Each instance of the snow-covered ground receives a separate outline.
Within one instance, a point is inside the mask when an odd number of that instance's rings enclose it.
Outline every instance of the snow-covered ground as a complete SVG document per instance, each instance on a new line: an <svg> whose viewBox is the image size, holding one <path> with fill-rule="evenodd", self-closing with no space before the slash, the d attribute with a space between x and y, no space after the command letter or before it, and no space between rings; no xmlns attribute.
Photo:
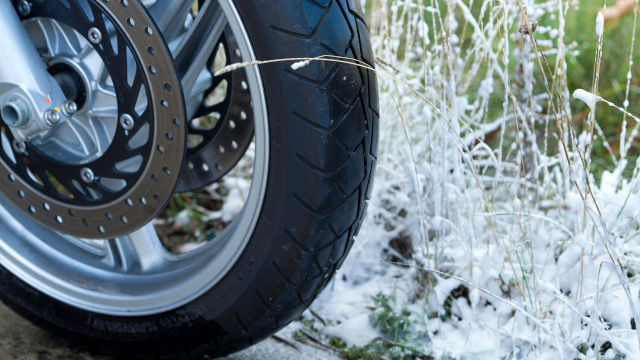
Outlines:
<svg viewBox="0 0 640 360"><path fill-rule="evenodd" d="M607 101L597 94L600 66L631 66L638 53L633 44L615 44L629 49L629 58L609 63L603 53L616 39L606 40L607 32L602 15L593 14L592 27L584 29L599 46L593 75L593 89L569 89L566 81L567 57L576 51L574 41L565 31L565 18L581 2L568 0L530 1L470 1L368 0L369 17L380 78L381 96L381 142L376 186L366 222L346 263L312 308L329 325L320 326L327 338L337 336L349 345L364 346L383 336L387 341L384 348L402 347L382 354L382 358L421 355L441 359L640 359L640 339L634 319L638 319L640 262L639 226L637 220L640 210L640 164L629 159L638 129L637 117L626 112L629 104L608 104L621 110L614 113L623 130L614 146L609 143L598 123L598 108ZM596 141L611 149L613 165L595 176L591 151ZM592 111L584 124L573 124L572 111L585 101ZM632 72L621 88L629 93ZM412 266L404 267L381 259Z"/></svg>

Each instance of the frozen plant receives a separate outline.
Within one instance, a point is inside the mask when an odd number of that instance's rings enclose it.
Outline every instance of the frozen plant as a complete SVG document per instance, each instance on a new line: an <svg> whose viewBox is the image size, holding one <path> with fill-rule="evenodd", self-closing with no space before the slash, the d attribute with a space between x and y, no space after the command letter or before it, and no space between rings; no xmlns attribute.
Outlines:
<svg viewBox="0 0 640 360"><path fill-rule="evenodd" d="M595 62L584 88L570 88L571 62L578 48L567 28L567 19L577 14L581 4L575 0L464 0L365 0L364 4L373 37L381 90L381 121L379 162L374 193L369 208L369 216L340 278L315 306L326 316L338 319L342 324L326 330L344 337L346 342L357 342L358 331L350 327L372 302L371 297L381 292L392 295L398 315L410 311L410 325L405 330L424 338L419 351L436 359L533 359L640 358L640 339L636 325L639 304L640 250L638 216L640 212L640 169L638 161L631 161L640 122L629 109L633 97L635 40L621 45L608 38L603 15L598 13L584 21L596 47ZM599 93L601 69L606 66L627 66L629 74L621 89L626 92L624 104L614 104ZM622 130L615 145L598 117L606 104L619 109L612 113ZM624 64L606 57L606 46L624 46L630 57ZM594 146L607 149L612 166L595 168ZM589 115L577 123L573 111L586 108ZM373 339L369 328L360 332ZM383 257L394 263L379 261Z"/></svg>

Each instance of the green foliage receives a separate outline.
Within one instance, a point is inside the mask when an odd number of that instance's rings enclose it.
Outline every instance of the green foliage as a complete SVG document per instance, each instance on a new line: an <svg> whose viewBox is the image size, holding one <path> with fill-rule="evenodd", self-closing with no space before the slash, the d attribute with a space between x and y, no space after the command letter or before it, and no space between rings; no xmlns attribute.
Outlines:
<svg viewBox="0 0 640 360"><path fill-rule="evenodd" d="M343 350L343 354L350 360L384 360L388 359L399 360L430 360L434 357L429 356L410 346L400 344L396 344L386 339L378 338L370 343L362 347L353 346Z"/></svg>
<svg viewBox="0 0 640 360"><path fill-rule="evenodd" d="M370 316L374 327L378 329L393 342L405 341L409 334L408 331L412 323L409 318L411 314L407 309L402 309L399 314L393 311L390 305L390 300L389 296L380 293L373 297L373 299L379 309Z"/></svg>
<svg viewBox="0 0 640 360"><path fill-rule="evenodd" d="M380 337L375 339L365 346L356 346L346 347L346 344L340 339L335 338L331 339L330 344L335 347L341 350L346 358L356 360L380 360L385 359L404 360L421 359L426 360L432 358L418 349L425 339L422 333L414 331L410 329L414 322L411 319L411 312L407 309L403 309L398 312L394 311L392 304L394 299L386 295L380 293L373 297L377 310L371 314L370 319L374 327L380 330L384 337Z"/></svg>
<svg viewBox="0 0 640 360"><path fill-rule="evenodd" d="M625 103L627 75L630 70L632 77L629 95L629 112L635 115L640 114L640 67L636 66L629 68L629 60L634 18L632 13L615 23L607 24L604 33L602 65L599 70L599 95L621 107ZM594 29L597 12L604 2L585 2L569 10L566 21L567 41L575 41L579 53L567 55L567 87L572 90L581 88L589 91L592 87L598 43ZM619 145L623 114L607 105L599 104L596 110L596 118L613 150L615 156L619 156ZM592 152L593 163L592 172L598 180L603 171L613 169L614 161L603 145L602 138L595 142ZM574 124L582 128L590 111L586 104L579 102L572 102ZM638 155L638 140L634 139L628 158L630 166L626 170L626 175L630 175ZM635 123L627 117L628 134ZM634 52L636 63L639 44L636 42Z"/></svg>

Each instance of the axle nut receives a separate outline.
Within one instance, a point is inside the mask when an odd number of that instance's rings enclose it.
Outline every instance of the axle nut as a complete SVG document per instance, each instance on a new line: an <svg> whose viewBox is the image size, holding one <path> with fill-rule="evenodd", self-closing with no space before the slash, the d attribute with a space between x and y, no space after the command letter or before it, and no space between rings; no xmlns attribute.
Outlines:
<svg viewBox="0 0 640 360"><path fill-rule="evenodd" d="M0 111L0 115L2 119L8 126L15 127L21 126L27 123L29 119L29 108L27 104L22 99L18 98L13 98L5 103L2 107Z"/></svg>

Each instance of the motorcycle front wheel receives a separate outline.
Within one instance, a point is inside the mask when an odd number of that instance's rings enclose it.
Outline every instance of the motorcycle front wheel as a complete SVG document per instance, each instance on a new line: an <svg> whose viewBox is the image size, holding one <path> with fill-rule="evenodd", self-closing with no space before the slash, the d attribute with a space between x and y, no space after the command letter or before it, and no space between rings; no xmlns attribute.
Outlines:
<svg viewBox="0 0 640 360"><path fill-rule="evenodd" d="M183 168L192 170L179 180L176 190L187 193L225 176L241 158L237 156L219 166L212 163L234 151L252 153L251 179L243 205L223 231L195 250L178 255L165 250L152 223L124 236L103 240L90 240L68 235L43 225L7 201L3 192L0 202L0 298L17 313L77 344L125 359L187 359L230 354L262 340L296 319L321 291L344 260L361 225L371 190L377 150L378 104L375 72L363 66L319 59L292 69L292 61L277 61L235 70L225 85L233 99L224 99L225 111L217 111L222 125L203 129L190 125L189 136L205 137L206 146L193 145ZM357 0L292 1L218 0L226 24L222 46L226 62L308 58L329 55L354 60L371 67L375 66L362 10ZM190 118L210 109L206 92L216 86L183 94ZM39 31L54 31L59 39L69 39L71 31L42 19L35 19ZM163 36L174 53L185 33L168 28ZM251 127L238 137L220 128L235 129L252 120ZM204 14L189 10L194 22ZM87 96L87 106L100 105Z"/></svg>

